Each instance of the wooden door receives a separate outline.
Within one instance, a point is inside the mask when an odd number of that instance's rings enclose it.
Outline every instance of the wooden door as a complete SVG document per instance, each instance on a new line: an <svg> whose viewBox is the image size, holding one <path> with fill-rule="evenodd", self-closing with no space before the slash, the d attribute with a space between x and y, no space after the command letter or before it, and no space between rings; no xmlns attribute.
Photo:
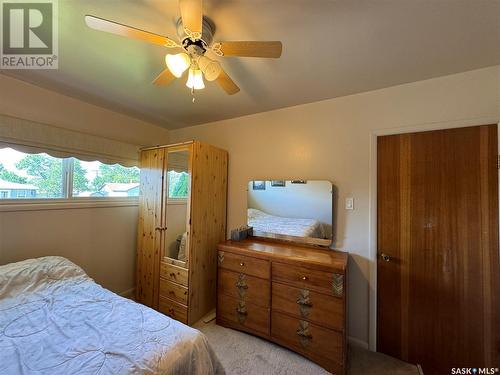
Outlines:
<svg viewBox="0 0 500 375"><path fill-rule="evenodd" d="M138 237L136 267L136 301L156 309L158 309L159 276L161 253L163 225L162 219L163 195L163 177L165 153L164 149L150 149L141 152L141 182L140 187L139 210Z"/></svg>
<svg viewBox="0 0 500 375"><path fill-rule="evenodd" d="M425 374L450 374L453 367L500 367L499 283L497 125L491 125L378 137L378 221L377 350L409 362L421 364Z"/></svg>

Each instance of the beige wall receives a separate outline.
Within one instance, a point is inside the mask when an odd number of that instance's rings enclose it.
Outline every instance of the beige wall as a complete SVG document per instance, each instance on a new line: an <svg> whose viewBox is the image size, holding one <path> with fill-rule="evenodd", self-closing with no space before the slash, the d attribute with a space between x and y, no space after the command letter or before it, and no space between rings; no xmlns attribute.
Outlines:
<svg viewBox="0 0 500 375"><path fill-rule="evenodd" d="M136 237L138 212L137 205L127 207L100 207L88 208L32 211L0 212L0 264L47 255L63 255L81 266L102 285L118 293L127 291L134 287ZM0 114L21 118L137 145L151 145L161 143L168 143L168 132L163 128L31 85L0 74Z"/></svg>
<svg viewBox="0 0 500 375"><path fill-rule="evenodd" d="M6 212L0 212L0 265L30 258L51 255L64 256L80 266L97 282L117 293L126 292L134 287L135 250L138 212L137 206L126 207L90 208L54 210Z"/></svg>
<svg viewBox="0 0 500 375"><path fill-rule="evenodd" d="M287 179L294 178L331 180L338 189L337 232L336 248L351 252L349 270L349 337L368 343L369 321L369 297L370 261L369 257L370 179L370 149L372 132L381 129L427 126L449 127L455 125L493 123L500 121L500 66L493 67L389 88L345 97L172 131L170 135L172 142L197 139L219 146L229 151L229 187L228 230L246 223L246 183L252 179ZM343 202L346 197L355 197L355 211L344 211ZM230 105L231 100L228 96L226 105Z"/></svg>
<svg viewBox="0 0 500 375"><path fill-rule="evenodd" d="M0 114L16 117L32 121L99 136L133 144L147 146L168 143L168 131L155 125L84 102L58 93L44 89L22 81L0 74Z"/></svg>

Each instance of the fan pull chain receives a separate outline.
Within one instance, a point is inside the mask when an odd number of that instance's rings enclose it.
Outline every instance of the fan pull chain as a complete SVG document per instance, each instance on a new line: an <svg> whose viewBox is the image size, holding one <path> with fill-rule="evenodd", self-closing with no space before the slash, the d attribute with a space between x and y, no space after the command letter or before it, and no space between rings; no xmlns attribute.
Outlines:
<svg viewBox="0 0 500 375"><path fill-rule="evenodd" d="M193 103L195 103L195 99L194 92L195 92L194 88L195 87L191 88L192 102Z"/></svg>

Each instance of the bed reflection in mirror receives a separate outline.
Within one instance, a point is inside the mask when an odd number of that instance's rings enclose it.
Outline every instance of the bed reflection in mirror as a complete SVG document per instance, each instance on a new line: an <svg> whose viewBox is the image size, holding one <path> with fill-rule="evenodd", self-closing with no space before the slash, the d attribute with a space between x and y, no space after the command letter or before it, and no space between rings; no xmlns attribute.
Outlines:
<svg viewBox="0 0 500 375"><path fill-rule="evenodd" d="M332 183L324 180L275 180L259 181L255 180L248 183L247 212L247 224L253 228L254 236L281 239L305 243L329 246L332 241L333 232L332 227L333 208L332 195Z"/></svg>

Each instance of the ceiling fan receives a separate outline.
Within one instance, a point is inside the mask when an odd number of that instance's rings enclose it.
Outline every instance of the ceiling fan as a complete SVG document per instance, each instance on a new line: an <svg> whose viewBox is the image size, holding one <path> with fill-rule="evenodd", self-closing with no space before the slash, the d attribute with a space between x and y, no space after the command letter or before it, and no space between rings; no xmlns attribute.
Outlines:
<svg viewBox="0 0 500 375"><path fill-rule="evenodd" d="M215 26L212 21L202 14L202 0L179 0L181 17L177 22L177 32L180 44L170 38L91 15L85 15L85 21L88 26L93 29L131 38L142 40L151 43L161 45L168 48L182 50L176 54L167 54L165 60L167 67L154 79L153 84L158 85L167 85L172 82L174 78L180 78L189 68L186 86L191 89L191 93L204 88L203 75L207 81L216 81L227 94L232 95L240 91L238 87L223 69L218 61L213 60L205 55L208 50L221 57L228 56L277 58L281 57L282 45L281 41L243 41L213 42L213 37L215 30Z"/></svg>

